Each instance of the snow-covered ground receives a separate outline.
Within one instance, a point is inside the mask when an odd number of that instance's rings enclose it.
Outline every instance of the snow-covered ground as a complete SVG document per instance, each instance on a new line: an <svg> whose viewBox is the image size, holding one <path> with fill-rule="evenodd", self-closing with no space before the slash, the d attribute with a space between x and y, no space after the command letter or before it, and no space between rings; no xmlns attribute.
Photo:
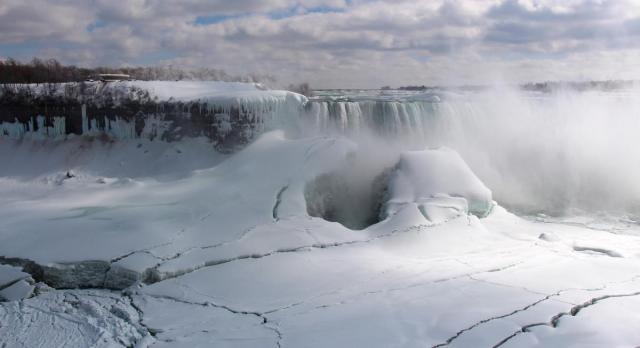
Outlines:
<svg viewBox="0 0 640 348"><path fill-rule="evenodd" d="M265 133L243 150L230 156L215 153L205 139L187 139L174 143L135 139L107 142L86 138L31 140L0 139L0 296L10 301L0 303L0 347L111 347L115 346L160 347L634 347L640 344L640 228L634 221L560 217L523 218L507 211L453 148L402 151L386 170L367 174L382 185L362 185L382 190L362 197L377 197L381 213L378 222L357 231L308 213L308 205L318 208L313 213L334 221L336 207L349 210L348 204L336 204L334 186L310 191L308 186L324 175L349 182L344 169L375 170L362 164L374 156L364 143L339 135L324 134L296 137L278 130Z"/></svg>

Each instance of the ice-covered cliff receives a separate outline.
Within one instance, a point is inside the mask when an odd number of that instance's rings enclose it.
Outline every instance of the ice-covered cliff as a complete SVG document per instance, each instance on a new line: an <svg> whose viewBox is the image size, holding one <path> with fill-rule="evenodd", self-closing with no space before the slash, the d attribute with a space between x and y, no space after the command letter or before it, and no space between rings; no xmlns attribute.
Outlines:
<svg viewBox="0 0 640 348"><path fill-rule="evenodd" d="M292 92L263 89L259 84L207 81L121 81L117 82L94 82L30 85L4 85L0 90L0 136L15 138L63 138L70 134L95 136L106 135L113 139L158 138L170 141L187 137L206 136L213 142L218 150L227 152L244 146L265 130L277 128L282 120L299 115L306 98Z"/></svg>

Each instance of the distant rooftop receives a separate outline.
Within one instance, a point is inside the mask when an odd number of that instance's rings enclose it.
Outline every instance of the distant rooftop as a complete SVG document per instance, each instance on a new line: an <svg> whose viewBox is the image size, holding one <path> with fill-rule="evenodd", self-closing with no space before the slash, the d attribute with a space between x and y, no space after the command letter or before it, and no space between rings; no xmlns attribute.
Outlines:
<svg viewBox="0 0 640 348"><path fill-rule="evenodd" d="M127 80L131 79L130 75L126 74L96 74L95 79L102 81L108 82L111 81L118 81Z"/></svg>

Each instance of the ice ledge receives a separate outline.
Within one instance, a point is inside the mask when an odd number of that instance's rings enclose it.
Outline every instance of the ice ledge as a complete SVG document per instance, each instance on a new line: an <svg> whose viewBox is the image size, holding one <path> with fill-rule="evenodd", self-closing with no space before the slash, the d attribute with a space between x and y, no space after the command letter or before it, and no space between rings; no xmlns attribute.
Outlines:
<svg viewBox="0 0 640 348"><path fill-rule="evenodd" d="M35 289L33 285L36 280L56 289L101 288L117 290L124 289L139 282L148 281L151 269L159 264L158 259L144 252L135 252L110 261L92 260L64 263L57 263L39 264L30 259L0 257L0 278L4 278L0 287L0 291L22 280L32 285L31 291ZM31 297L31 292L26 292L21 298ZM3 271L10 269L11 273ZM16 298L7 299L8 301Z"/></svg>

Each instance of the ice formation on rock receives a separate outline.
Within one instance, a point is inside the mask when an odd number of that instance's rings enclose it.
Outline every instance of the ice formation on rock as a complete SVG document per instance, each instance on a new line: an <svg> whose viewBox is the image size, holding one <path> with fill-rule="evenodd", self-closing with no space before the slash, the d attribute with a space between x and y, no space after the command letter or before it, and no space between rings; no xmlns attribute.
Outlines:
<svg viewBox="0 0 640 348"><path fill-rule="evenodd" d="M480 217L485 217L491 210L493 204L491 191L478 179L458 153L451 149L444 147L436 149L429 149L421 151L411 151L401 154L399 161L390 177L387 194L387 198L381 213L384 217L395 214L399 208L406 204L415 203L428 220L435 221L442 221L458 215L470 213Z"/></svg>
<svg viewBox="0 0 640 348"><path fill-rule="evenodd" d="M304 96L285 91L265 90L255 84L206 81L195 82L181 81L176 82L156 81L109 82L95 82L80 84L55 84L48 88L37 85L13 85L14 91L10 88L0 95L10 107L0 107L0 137L21 138L27 136L34 138L60 138L70 134L96 136L104 134L113 139L158 138L165 140L178 140L184 137L208 136L219 150L230 152L245 146L259 135L268 130L282 128L298 117L306 100Z"/></svg>

